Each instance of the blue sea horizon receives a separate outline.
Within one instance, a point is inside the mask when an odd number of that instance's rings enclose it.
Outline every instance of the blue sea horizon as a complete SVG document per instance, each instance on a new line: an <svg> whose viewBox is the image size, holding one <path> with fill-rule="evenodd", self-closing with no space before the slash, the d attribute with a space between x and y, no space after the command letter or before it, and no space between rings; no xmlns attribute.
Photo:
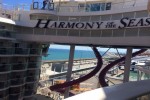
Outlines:
<svg viewBox="0 0 150 100"><path fill-rule="evenodd" d="M49 48L48 53L48 55L44 57L43 55L42 60L68 60L69 58L69 49L61 49ZM94 52L93 51L81 50L75 50L74 59L89 59L96 58ZM101 52L102 55L104 52Z"/></svg>

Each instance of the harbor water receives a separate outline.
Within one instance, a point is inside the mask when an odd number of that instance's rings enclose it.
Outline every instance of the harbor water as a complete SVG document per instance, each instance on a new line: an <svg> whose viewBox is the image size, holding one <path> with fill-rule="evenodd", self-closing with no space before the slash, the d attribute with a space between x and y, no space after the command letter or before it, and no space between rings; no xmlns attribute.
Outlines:
<svg viewBox="0 0 150 100"><path fill-rule="evenodd" d="M48 53L48 55L47 56L43 56L42 59L43 60L68 60L69 56L69 49L59 49L49 48ZM92 58L96 58L93 51L79 50L75 50L74 59L83 59ZM100 53L103 54L103 52Z"/></svg>

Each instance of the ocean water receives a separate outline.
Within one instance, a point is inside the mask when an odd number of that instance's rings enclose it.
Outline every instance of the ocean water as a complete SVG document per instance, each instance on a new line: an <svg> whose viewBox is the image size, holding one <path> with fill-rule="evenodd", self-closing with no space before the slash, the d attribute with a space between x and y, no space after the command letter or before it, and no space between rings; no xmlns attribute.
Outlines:
<svg viewBox="0 0 150 100"><path fill-rule="evenodd" d="M50 48L48 52L48 56L44 57L43 55L42 60L68 60L69 58L69 49L58 49ZM75 49L74 59L78 59L89 58L96 58L94 52L92 51L76 50Z"/></svg>

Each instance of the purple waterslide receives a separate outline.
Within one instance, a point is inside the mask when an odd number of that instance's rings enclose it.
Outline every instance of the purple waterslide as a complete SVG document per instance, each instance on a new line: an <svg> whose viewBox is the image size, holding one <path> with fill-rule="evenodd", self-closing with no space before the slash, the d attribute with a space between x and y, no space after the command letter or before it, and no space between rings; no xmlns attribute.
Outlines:
<svg viewBox="0 0 150 100"><path fill-rule="evenodd" d="M105 67L104 68L100 73L99 76L99 83L100 83L102 87L104 87L108 86L107 81L106 83L105 78L107 71L117 64L125 60L125 56L123 57L119 58L121 59L116 60L109 64ZM135 56L142 53L146 51L148 49L142 49L132 54L132 57L136 57Z"/></svg>
<svg viewBox="0 0 150 100"><path fill-rule="evenodd" d="M103 64L102 57L98 51L96 47L94 47L92 48L98 61L97 64L97 65L93 71L92 71L88 74L78 79L67 82L61 84L57 84L52 86L50 86L50 89L53 91L58 91L59 93L59 89L61 92L62 88L64 88L75 85L76 84L80 83L94 76L101 68Z"/></svg>

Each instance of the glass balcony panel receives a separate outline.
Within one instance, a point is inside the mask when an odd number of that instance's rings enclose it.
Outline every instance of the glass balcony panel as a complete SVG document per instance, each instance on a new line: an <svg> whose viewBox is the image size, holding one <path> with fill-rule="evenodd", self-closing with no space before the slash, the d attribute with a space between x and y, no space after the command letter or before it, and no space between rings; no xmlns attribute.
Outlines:
<svg viewBox="0 0 150 100"><path fill-rule="evenodd" d="M32 90L30 89L35 90L37 86L37 85L36 81L35 83L29 83L28 85L28 82L25 86L25 90Z"/></svg>
<svg viewBox="0 0 150 100"><path fill-rule="evenodd" d="M25 83L25 79L24 78L22 79L14 79L10 80L10 85L13 86L17 85L21 85Z"/></svg>
<svg viewBox="0 0 150 100"><path fill-rule="evenodd" d="M0 48L0 55L9 55L13 53L13 52L12 48Z"/></svg>
<svg viewBox="0 0 150 100"><path fill-rule="evenodd" d="M0 81L8 81L10 79L10 75L11 74L7 73L2 74L1 72L0 77Z"/></svg>
<svg viewBox="0 0 150 100"><path fill-rule="evenodd" d="M15 54L28 54L29 53L29 49L25 48L15 48Z"/></svg>
<svg viewBox="0 0 150 100"><path fill-rule="evenodd" d="M6 52L6 48L0 48L0 54L6 54L7 50Z"/></svg>
<svg viewBox="0 0 150 100"><path fill-rule="evenodd" d="M5 64L0 64L0 72L6 72L11 70L11 65Z"/></svg>
<svg viewBox="0 0 150 100"><path fill-rule="evenodd" d="M39 65L37 62L29 62L28 65L28 69L31 68L39 68L38 64Z"/></svg>
<svg viewBox="0 0 150 100"><path fill-rule="evenodd" d="M8 93L9 95L8 90L2 90L4 91L0 91L0 100L3 99L1 100L5 100L5 99L8 95ZM6 98L6 100L7 100L7 99Z"/></svg>
<svg viewBox="0 0 150 100"><path fill-rule="evenodd" d="M0 30L1 33L0 36L5 37L6 37L10 38L11 36L11 32L4 30Z"/></svg>
<svg viewBox="0 0 150 100"><path fill-rule="evenodd" d="M5 82L0 82L0 89L3 89L8 87L9 86L9 82L7 81Z"/></svg>
<svg viewBox="0 0 150 100"><path fill-rule="evenodd" d="M27 64L23 63L19 63L17 64L13 64L12 66L12 70L25 70L27 66Z"/></svg>
<svg viewBox="0 0 150 100"><path fill-rule="evenodd" d="M30 76L32 77L33 76L38 76L40 71L39 69L34 69L36 70L28 70L27 72L27 76L31 77Z"/></svg>
<svg viewBox="0 0 150 100"><path fill-rule="evenodd" d="M38 80L39 78L36 76L32 76L34 77L26 77L26 82L34 82Z"/></svg>
<svg viewBox="0 0 150 100"><path fill-rule="evenodd" d="M32 97L27 97L22 100L34 100L36 98Z"/></svg>
<svg viewBox="0 0 150 100"><path fill-rule="evenodd" d="M24 54L22 55L26 54L29 54L29 49L27 48L0 48L0 55L6 55L19 54Z"/></svg>
<svg viewBox="0 0 150 100"><path fill-rule="evenodd" d="M35 90L25 90L24 92L24 96L30 96L36 93Z"/></svg>
<svg viewBox="0 0 150 100"><path fill-rule="evenodd" d="M10 94L9 96L9 100L19 100L23 98L23 93L19 93L17 94Z"/></svg>
<svg viewBox="0 0 150 100"><path fill-rule="evenodd" d="M36 55L40 55L41 53L41 49L39 49L31 48L30 50L30 54Z"/></svg>
<svg viewBox="0 0 150 100"><path fill-rule="evenodd" d="M14 95L19 94L23 92L24 92L24 86L19 86L17 87L10 87L9 90L9 94Z"/></svg>
<svg viewBox="0 0 150 100"><path fill-rule="evenodd" d="M0 89L1 89L5 88L5 82L0 82Z"/></svg>
<svg viewBox="0 0 150 100"><path fill-rule="evenodd" d="M17 72L12 72L10 76L11 79L17 79L24 78L25 77L26 71L21 71Z"/></svg>

